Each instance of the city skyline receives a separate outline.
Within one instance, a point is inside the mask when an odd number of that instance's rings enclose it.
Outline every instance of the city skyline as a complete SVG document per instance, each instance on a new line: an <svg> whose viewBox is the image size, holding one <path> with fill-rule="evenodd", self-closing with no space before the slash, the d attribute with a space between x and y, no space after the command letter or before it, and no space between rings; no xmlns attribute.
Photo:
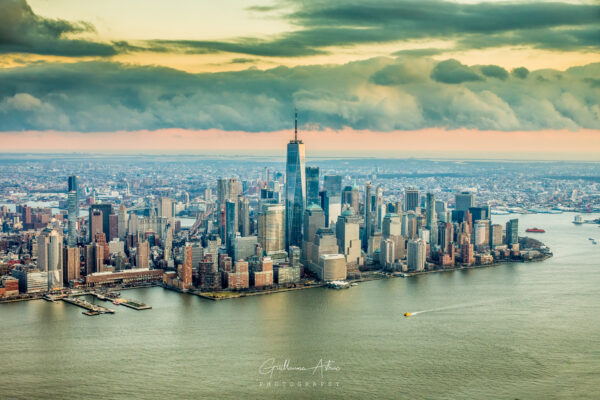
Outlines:
<svg viewBox="0 0 600 400"><path fill-rule="evenodd" d="M36 399L59 398L372 399L593 398L597 393L598 348L592 339L600 330L599 273L600 169L600 2L594 0L187 0L0 0L0 352L3 356L1 398Z"/></svg>

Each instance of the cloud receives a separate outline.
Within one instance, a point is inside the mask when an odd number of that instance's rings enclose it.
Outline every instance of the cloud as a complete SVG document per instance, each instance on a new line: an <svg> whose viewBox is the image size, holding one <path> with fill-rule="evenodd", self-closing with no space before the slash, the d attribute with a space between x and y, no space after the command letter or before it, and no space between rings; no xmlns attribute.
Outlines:
<svg viewBox="0 0 600 400"><path fill-rule="evenodd" d="M59 19L51 19L43 18L35 14L25 0L0 0L0 53L30 53L46 55L54 55L74 57L79 56L110 56L126 50L126 43L107 44L78 39L69 38L70 35L95 32L95 28L87 22L71 22Z"/></svg>
<svg viewBox="0 0 600 400"><path fill-rule="evenodd" d="M529 71L527 68L523 67L519 67L512 70L512 74L518 78L523 79L527 78Z"/></svg>
<svg viewBox="0 0 600 400"><path fill-rule="evenodd" d="M282 17L298 28L269 38L244 37L218 41L188 40L183 41L157 40L144 42L148 50L157 47L162 50L189 53L226 52L271 57L299 57L330 53L330 47L399 42L411 40L450 40L456 42L456 47L444 49L416 49L399 51L392 55L436 55L446 51L476 49L505 46L526 46L543 49L564 50L596 50L600 48L598 21L600 17L600 6L592 4L554 3L542 2L536 3L525 1L469 4L437 0L405 0L401 2L389 0L372 0L368 2L353 0L308 0L301 2L279 1L275 6L250 6L249 11L265 12L277 9L285 10Z"/></svg>
<svg viewBox="0 0 600 400"><path fill-rule="evenodd" d="M431 75L433 79L439 82L451 84L482 80L482 77L479 75L469 67L460 63L459 61L450 58L449 60L443 61L437 64Z"/></svg>
<svg viewBox="0 0 600 400"><path fill-rule="evenodd" d="M257 61L257 59L253 58L235 58L230 62L233 64L241 64L252 63Z"/></svg>
<svg viewBox="0 0 600 400"><path fill-rule="evenodd" d="M485 65L487 66L482 66L479 68L480 70L485 76L490 77L497 78L502 80L506 80L508 77L508 73L504 68L494 65Z"/></svg>
<svg viewBox="0 0 600 400"><path fill-rule="evenodd" d="M77 34L94 32L94 27L86 22L74 22L44 18L35 14L25 0L0 0L0 53L30 53L47 55L104 57L129 52L150 52L196 54L228 53L266 57L301 57L328 54L332 47L346 47L358 45L403 42L414 40L445 40L455 42L457 47L444 49L421 49L403 50L393 54L419 56L440 54L446 51L475 49L504 46L525 46L544 49L597 51L600 47L598 21L600 17L600 6L595 4L554 3L521 1L471 4L437 0L371 0L367 2L355 0L307 0L300 2L280 0L272 4L246 7L247 12L264 13L278 10L277 17L293 25L292 30L267 37L242 37L219 40L204 40L198 37L185 40L166 40L159 38L131 43L123 41L104 43L74 38Z"/></svg>
<svg viewBox="0 0 600 400"><path fill-rule="evenodd" d="M600 129L600 93L591 83L600 75L600 63L560 71L545 69L524 73L517 69L503 79L500 66L468 66L451 59L438 62L431 59L400 58L394 59L380 57L341 65L321 65L275 68L267 70L248 69L241 71L193 74L167 68L135 66L111 62L47 63L0 70L0 131L36 130L105 131L178 128L187 129L215 129L252 132L285 130L292 127L294 105L299 108L301 125L307 124L316 129L360 129L378 131L407 130L428 128L493 130Z"/></svg>

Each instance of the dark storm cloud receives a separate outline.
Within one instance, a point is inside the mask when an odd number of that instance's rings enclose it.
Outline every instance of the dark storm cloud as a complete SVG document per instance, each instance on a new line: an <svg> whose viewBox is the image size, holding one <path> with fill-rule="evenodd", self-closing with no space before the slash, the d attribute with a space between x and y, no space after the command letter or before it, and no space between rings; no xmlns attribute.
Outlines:
<svg viewBox="0 0 600 400"><path fill-rule="evenodd" d="M600 75L600 64L592 64L563 71L542 70L523 73L527 69L516 69L503 80L500 66L466 66L454 60L437 61L411 57L404 59L375 58L343 65L280 67L264 71L253 69L234 72L191 74L167 68L131 66L106 62L60 64L48 63L0 70L0 131L36 130L105 131L171 128L271 131L291 128L293 107L298 106L302 121L316 128L350 128L383 131L440 127L452 129L464 128L505 130L572 129L583 128L600 129L600 93L595 86Z"/></svg>
<svg viewBox="0 0 600 400"><path fill-rule="evenodd" d="M249 58L235 58L230 62L233 64L243 64L252 63L257 61L257 59Z"/></svg>
<svg viewBox="0 0 600 400"><path fill-rule="evenodd" d="M597 24L600 19L600 6L591 4L514 2L466 4L434 0L409 0L400 2L387 0L355 1L350 0L309 0L300 3L282 0L278 4L290 11L283 16L300 29L268 39L243 38L238 40L214 43L189 41L189 45L215 50L269 56L303 56L325 52L324 48L331 46L347 46L369 43L380 43L418 39L452 39L457 41L457 50L503 46L530 46L535 48L561 50L599 49L600 45L600 31ZM439 54L442 50L419 50Z"/></svg>
<svg viewBox="0 0 600 400"><path fill-rule="evenodd" d="M503 80L507 79L509 75L507 71L503 68L495 65L487 65L485 66L481 66L480 69L483 74L488 77L492 77L497 78Z"/></svg>
<svg viewBox="0 0 600 400"><path fill-rule="evenodd" d="M87 32L94 32L94 28L91 24L84 22L73 22L57 19L48 19L35 15L25 0L0 0L0 53L30 53L48 55L71 56L111 56L125 49L125 43L114 45L67 38L68 34L75 34Z"/></svg>
<svg viewBox="0 0 600 400"><path fill-rule="evenodd" d="M518 78L523 79L525 79L528 75L529 74L529 70L527 68L523 67L519 67L512 70L512 74Z"/></svg>
<svg viewBox="0 0 600 400"><path fill-rule="evenodd" d="M443 61L437 64L432 73L431 76L434 80L444 83L455 84L472 81L479 81L483 78L469 67L460 63L457 60L451 59L449 60Z"/></svg>
<svg viewBox="0 0 600 400"><path fill-rule="evenodd" d="M202 54L223 52L266 57L301 57L328 53L328 47L384 43L412 40L456 40L458 50L503 46L527 46L544 49L567 50L597 50L600 46L600 31L597 24L600 19L600 6L592 4L514 2L469 4L435 0L408 0L404 1L378 0L307 0L300 2L281 0L270 6L252 6L247 8L248 12L264 13L276 10L279 16L295 26L293 30L266 38L243 37L226 40L203 40L197 37L186 40L148 40L135 45L126 42L102 43L70 38L69 35L94 31L93 25L83 22L73 22L43 18L33 13L26 0L0 0L0 53L30 53L69 56L109 56L126 52L172 52L188 54ZM444 49L415 50L413 55L440 54ZM405 51L401 55L410 55Z"/></svg>
<svg viewBox="0 0 600 400"><path fill-rule="evenodd" d="M391 55L395 56L418 57L428 57L442 54L447 51L447 49L427 48L420 49L412 49L402 50L392 53Z"/></svg>
<svg viewBox="0 0 600 400"><path fill-rule="evenodd" d="M209 41L187 40L157 40L145 41L145 47L142 48L147 51L168 52L175 52L187 54L207 54L225 52L258 56L275 57L297 57L321 54L326 53L309 46L295 38L283 37L275 41L267 41L251 38L241 38L234 41Z"/></svg>

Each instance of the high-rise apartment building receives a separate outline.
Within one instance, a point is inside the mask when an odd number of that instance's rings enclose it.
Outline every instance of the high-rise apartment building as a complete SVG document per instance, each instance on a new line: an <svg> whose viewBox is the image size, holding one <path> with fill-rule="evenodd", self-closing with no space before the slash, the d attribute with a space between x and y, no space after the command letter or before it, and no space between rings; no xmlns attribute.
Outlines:
<svg viewBox="0 0 600 400"><path fill-rule="evenodd" d="M424 269L426 257L426 246L425 242L421 239L416 239L412 240L409 240L407 248L407 265L409 270L414 271L423 271Z"/></svg>
<svg viewBox="0 0 600 400"><path fill-rule="evenodd" d="M63 285L63 275L62 270L63 266L63 262L62 258L63 254L63 236L55 230L53 230L48 234L47 251L47 260L48 282L48 290L55 290L62 289Z"/></svg>
<svg viewBox="0 0 600 400"><path fill-rule="evenodd" d="M68 239L67 241L69 246L75 246L77 243L77 221L79 208L78 205L78 198L76 190L72 190L68 192L67 204L68 218Z"/></svg>

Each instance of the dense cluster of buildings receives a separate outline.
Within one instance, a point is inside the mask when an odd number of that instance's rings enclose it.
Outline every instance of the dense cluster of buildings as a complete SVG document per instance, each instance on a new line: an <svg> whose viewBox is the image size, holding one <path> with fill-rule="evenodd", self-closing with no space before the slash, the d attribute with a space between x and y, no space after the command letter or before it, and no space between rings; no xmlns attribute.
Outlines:
<svg viewBox="0 0 600 400"><path fill-rule="evenodd" d="M322 174L319 166L306 166L305 144L298 139L297 131L287 146L285 174L265 168L258 179L242 180L235 176L215 179L211 185L205 184L193 198L186 192L175 192L168 182L160 182L163 187L142 196L132 194L129 182L101 191L82 184L79 175L66 178L66 194L61 201L61 209L17 204L12 210L6 205L0 207L0 298L25 293L61 291L66 288L107 285L161 284L183 291L257 290L292 286L312 281L336 281L360 277L365 271L414 272L490 263L499 260L520 257L518 219L511 219L505 226L493 224L490 203L478 204L475 191L455 191L450 203L446 192L425 192L415 187L406 187L400 195L390 196L386 187L364 180L360 186L343 175L329 172ZM189 226L181 227L184 216L194 216Z"/></svg>

